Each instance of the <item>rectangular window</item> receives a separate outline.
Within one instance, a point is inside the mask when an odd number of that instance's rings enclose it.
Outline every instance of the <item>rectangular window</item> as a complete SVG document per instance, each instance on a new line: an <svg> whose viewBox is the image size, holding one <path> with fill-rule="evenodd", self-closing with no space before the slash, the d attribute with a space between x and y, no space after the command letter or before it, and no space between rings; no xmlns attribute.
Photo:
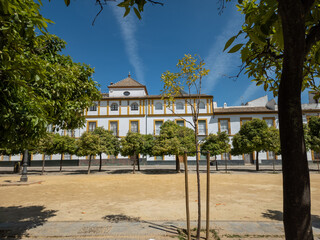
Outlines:
<svg viewBox="0 0 320 240"><path fill-rule="evenodd" d="M91 132L95 130L97 123L98 122L88 122L88 131Z"/></svg>
<svg viewBox="0 0 320 240"><path fill-rule="evenodd" d="M276 159L275 153L271 151L269 151L268 150L267 155L268 160L271 160Z"/></svg>
<svg viewBox="0 0 320 240"><path fill-rule="evenodd" d="M263 120L267 123L268 127L274 127L274 118L263 118Z"/></svg>
<svg viewBox="0 0 320 240"><path fill-rule="evenodd" d="M97 111L97 105L95 102L94 105L89 108L89 111Z"/></svg>
<svg viewBox="0 0 320 240"><path fill-rule="evenodd" d="M198 135L206 135L206 120L198 120Z"/></svg>
<svg viewBox="0 0 320 240"><path fill-rule="evenodd" d="M53 132L53 128L51 124L47 126L47 132L51 132L49 133Z"/></svg>
<svg viewBox="0 0 320 240"><path fill-rule="evenodd" d="M67 153L64 153L64 160L71 160L71 155Z"/></svg>
<svg viewBox="0 0 320 240"><path fill-rule="evenodd" d="M163 120L159 120L161 121L155 121L154 126L155 124L154 128L155 127L154 133L155 135L159 135L160 133L161 127L163 123Z"/></svg>
<svg viewBox="0 0 320 240"><path fill-rule="evenodd" d="M252 118L240 118L240 126L241 126L245 123L252 120Z"/></svg>
<svg viewBox="0 0 320 240"><path fill-rule="evenodd" d="M9 161L10 160L10 156L8 155L3 155L3 161Z"/></svg>
<svg viewBox="0 0 320 240"><path fill-rule="evenodd" d="M75 135L74 130L68 129L67 132L67 136L74 137L75 137Z"/></svg>
<svg viewBox="0 0 320 240"><path fill-rule="evenodd" d="M139 121L130 121L130 131L136 133L140 132L139 131Z"/></svg>
<svg viewBox="0 0 320 240"><path fill-rule="evenodd" d="M162 161L163 160L163 156L155 156L155 160Z"/></svg>
<svg viewBox="0 0 320 240"><path fill-rule="evenodd" d="M230 122L229 124L230 119L219 119L219 125L218 123L219 130L220 132L224 132L224 131L228 133L229 134L231 134L230 125L229 126Z"/></svg>
<svg viewBox="0 0 320 240"><path fill-rule="evenodd" d="M231 158L229 153L223 153L222 156L222 160L230 160Z"/></svg>
<svg viewBox="0 0 320 240"><path fill-rule="evenodd" d="M183 120L176 120L176 124L180 126L185 126L185 121Z"/></svg>
<svg viewBox="0 0 320 240"><path fill-rule="evenodd" d="M118 136L118 121L111 121L109 122L110 126L110 129L108 130L112 131L114 136Z"/></svg>

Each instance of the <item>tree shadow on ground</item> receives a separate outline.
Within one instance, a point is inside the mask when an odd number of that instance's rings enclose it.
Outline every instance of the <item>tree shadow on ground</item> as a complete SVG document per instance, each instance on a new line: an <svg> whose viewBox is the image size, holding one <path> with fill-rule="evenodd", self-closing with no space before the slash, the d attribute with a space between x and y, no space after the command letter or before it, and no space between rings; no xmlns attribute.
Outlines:
<svg viewBox="0 0 320 240"><path fill-rule="evenodd" d="M268 209L267 212L262 213L262 215L264 218L268 218L272 220L283 221L283 213L280 211L276 210L272 210ZM316 215L312 215L311 217L312 221L312 226L316 228L320 229L320 216Z"/></svg>
<svg viewBox="0 0 320 240"><path fill-rule="evenodd" d="M177 235L178 235L185 230L173 225L172 223L164 224L153 223L153 222L141 220L140 218L127 216L122 214L117 214L115 215L107 215L102 218L107 221L112 223L127 222L134 222L144 224L146 224L146 228L147 227L159 230L170 234Z"/></svg>
<svg viewBox="0 0 320 240"><path fill-rule="evenodd" d="M20 239L23 237L27 237L28 235L27 230L43 225L48 219L56 215L57 210L45 210L45 206L31 206L27 207L17 206L12 207L0 207L0 239Z"/></svg>
<svg viewBox="0 0 320 240"><path fill-rule="evenodd" d="M146 170L142 170L143 175L144 174L150 175L167 174L177 174L177 171L174 169L144 169ZM181 170L181 173L185 171L183 170Z"/></svg>

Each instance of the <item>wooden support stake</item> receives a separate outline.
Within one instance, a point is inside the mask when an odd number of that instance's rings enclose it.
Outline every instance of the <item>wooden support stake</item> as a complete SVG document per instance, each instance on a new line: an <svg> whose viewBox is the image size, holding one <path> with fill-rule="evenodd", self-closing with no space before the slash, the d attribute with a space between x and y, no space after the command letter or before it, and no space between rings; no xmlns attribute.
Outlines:
<svg viewBox="0 0 320 240"><path fill-rule="evenodd" d="M190 240L191 240L190 225L190 218L189 201L189 195L188 178L188 169L187 158L187 154L185 151L184 156L185 174L185 192L186 204L186 208L187 226L187 239Z"/></svg>
<svg viewBox="0 0 320 240"><path fill-rule="evenodd" d="M210 221L210 153L208 150L207 155L207 191L206 208L206 238L207 240L209 239Z"/></svg>

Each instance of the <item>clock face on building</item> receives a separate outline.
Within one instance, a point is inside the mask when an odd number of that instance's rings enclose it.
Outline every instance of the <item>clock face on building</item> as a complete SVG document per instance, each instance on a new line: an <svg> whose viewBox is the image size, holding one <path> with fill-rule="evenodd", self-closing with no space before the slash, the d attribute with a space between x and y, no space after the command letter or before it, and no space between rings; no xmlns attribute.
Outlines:
<svg viewBox="0 0 320 240"><path fill-rule="evenodd" d="M122 94L125 96L129 96L130 94L130 92L128 91L126 91Z"/></svg>

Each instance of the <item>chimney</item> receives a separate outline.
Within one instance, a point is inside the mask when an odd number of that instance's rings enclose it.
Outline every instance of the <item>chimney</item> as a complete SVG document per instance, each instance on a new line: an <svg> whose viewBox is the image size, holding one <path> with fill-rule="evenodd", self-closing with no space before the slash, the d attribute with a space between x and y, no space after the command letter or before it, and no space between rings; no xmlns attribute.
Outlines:
<svg viewBox="0 0 320 240"><path fill-rule="evenodd" d="M110 84L110 86L114 84L112 81Z"/></svg>
<svg viewBox="0 0 320 240"><path fill-rule="evenodd" d="M227 103L224 103L224 107L223 105L224 108L227 107Z"/></svg>

